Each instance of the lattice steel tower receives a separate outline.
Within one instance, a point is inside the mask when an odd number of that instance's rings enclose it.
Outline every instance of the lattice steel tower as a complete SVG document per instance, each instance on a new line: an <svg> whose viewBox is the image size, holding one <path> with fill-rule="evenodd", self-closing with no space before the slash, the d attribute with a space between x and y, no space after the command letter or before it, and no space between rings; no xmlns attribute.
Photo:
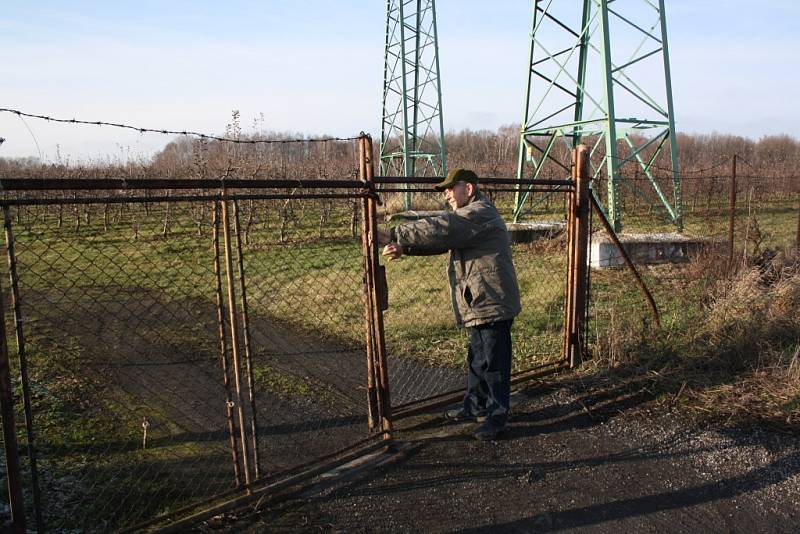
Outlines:
<svg viewBox="0 0 800 534"><path fill-rule="evenodd" d="M542 177L545 167L569 174L569 149L581 142L589 144L596 161L603 156L593 169L596 179L605 168L607 181L605 209L616 230L621 230L620 190L622 186L661 209L668 220L682 230L680 175L675 132L664 0L584 0L580 1L534 0L525 102L520 141L518 176ZM654 177L656 157L669 150L668 168L672 189L670 197ZM515 220L521 216L528 195L524 192L516 195ZM624 179L623 172L627 175L638 175L642 180Z"/></svg>
<svg viewBox="0 0 800 534"><path fill-rule="evenodd" d="M440 176L446 173L444 134L442 111L435 4L434 0L387 0L387 5L382 125L380 147L380 171L382 175L413 176ZM404 199L406 209L411 208L411 193L406 193Z"/></svg>

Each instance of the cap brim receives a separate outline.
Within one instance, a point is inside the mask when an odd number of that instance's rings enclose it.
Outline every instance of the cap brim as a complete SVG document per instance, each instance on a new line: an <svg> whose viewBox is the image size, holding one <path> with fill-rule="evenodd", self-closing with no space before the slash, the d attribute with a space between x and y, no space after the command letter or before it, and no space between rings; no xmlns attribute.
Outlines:
<svg viewBox="0 0 800 534"><path fill-rule="evenodd" d="M455 180L449 180L447 179L443 181L434 185L434 189L441 192L449 188L454 186L456 182Z"/></svg>

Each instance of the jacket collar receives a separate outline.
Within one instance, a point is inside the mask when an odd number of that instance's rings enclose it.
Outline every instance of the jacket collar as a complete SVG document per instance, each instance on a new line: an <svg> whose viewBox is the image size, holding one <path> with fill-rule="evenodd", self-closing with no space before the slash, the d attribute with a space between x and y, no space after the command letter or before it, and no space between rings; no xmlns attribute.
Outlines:
<svg viewBox="0 0 800 534"><path fill-rule="evenodd" d="M482 194L480 190L477 190L475 193L469 200L465 206L482 199Z"/></svg>

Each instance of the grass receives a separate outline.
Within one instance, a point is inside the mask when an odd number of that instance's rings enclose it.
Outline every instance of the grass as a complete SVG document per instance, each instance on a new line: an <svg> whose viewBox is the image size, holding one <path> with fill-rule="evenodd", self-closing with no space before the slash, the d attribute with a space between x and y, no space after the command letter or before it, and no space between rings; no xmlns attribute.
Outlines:
<svg viewBox="0 0 800 534"><path fill-rule="evenodd" d="M735 238L739 248L746 240L761 239L764 246L776 248L789 248L795 245L798 213L797 201L790 199L766 199L748 204L747 199L739 198L735 212ZM683 215L685 232L690 235L701 236L708 236L726 239L729 225L729 210L726 199L720 198L709 208L685 209ZM655 232L675 232L675 226L667 220L659 217L656 213L648 213L644 210L628 213L623 210L624 231L628 233Z"/></svg>
<svg viewBox="0 0 800 534"><path fill-rule="evenodd" d="M385 313L387 346L392 354L420 360L429 365L462 365L465 358L466 335L454 327L454 319L446 270L446 256L428 256L424 257L407 257L387 263L390 309ZM561 251L548 250L544 245L522 245L514 248L514 259L521 288L523 311L515 321L513 334L517 341L514 365L518 371L542 361L558 356L562 335L565 256Z"/></svg>
<svg viewBox="0 0 800 534"><path fill-rule="evenodd" d="M201 466L215 464L215 448L211 442L176 439L167 414L159 412L159 404L133 394L91 370L96 356L80 337L39 327L26 340L32 390L32 405L45 524L52 530L96 528L102 519L105 528L119 528L167 511L199 496L208 495L208 481L206 490L199 490L184 473L189 467L197 473L208 471ZM141 413L148 414L149 438L145 449ZM217 491L230 486L230 478L222 482ZM27 443L21 427L20 443ZM185 346L192 341L175 340ZM21 395L21 387L17 382L17 395ZM206 475L217 478L221 473Z"/></svg>
<svg viewBox="0 0 800 534"><path fill-rule="evenodd" d="M290 401L305 399L317 401L324 400L335 400L334 393L330 390L328 385L308 376L300 376L267 362L257 354L254 356L253 376L258 390L268 392L283 400Z"/></svg>
<svg viewBox="0 0 800 534"><path fill-rule="evenodd" d="M17 257L34 402L33 408L47 523L51 529L96 527L102 519L108 529L129 525L232 486L226 438L188 432L175 399L149 397L147 389L132 394L129 387L96 375L91 365L110 362L133 349L136 359L148 362L152 354L177 355L184 359L213 358L218 348L214 302L213 248L208 226L200 236L188 212L175 210L169 235L163 236L158 212L148 221L139 218L138 234L131 231L131 220L117 221L104 230L100 218L76 231L67 222L60 229L53 217L24 218L15 228ZM330 334L335 340L354 342L363 331L360 241L347 237L318 240L319 226L297 222L284 230L281 244L277 227L260 227L246 253L252 317L267 317L322 338ZM325 392L311 382L266 365L254 370L261 387L281 397L324 397ZM142 413L148 414L149 446L142 449ZM186 397L186 410L193 412L195 397ZM334 220L332 228L347 226Z"/></svg>

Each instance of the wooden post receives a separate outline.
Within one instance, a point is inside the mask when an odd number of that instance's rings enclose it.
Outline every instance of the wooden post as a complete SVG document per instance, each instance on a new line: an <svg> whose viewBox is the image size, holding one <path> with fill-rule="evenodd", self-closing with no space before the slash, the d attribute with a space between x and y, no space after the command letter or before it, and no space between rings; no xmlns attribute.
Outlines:
<svg viewBox="0 0 800 534"><path fill-rule="evenodd" d="M574 342L570 360L570 366L575 367L581 364L583 359L583 349L581 337L585 327L584 322L586 315L586 300L588 277L588 257L590 202L589 196L590 166L590 153L588 147L580 144L576 149L576 168L577 166L575 201L576 224L575 263L575 279L574 300L575 304L574 327Z"/></svg>
<svg viewBox="0 0 800 534"><path fill-rule="evenodd" d="M220 225L220 201L214 201L212 220L213 229L212 233L214 256L214 270L216 282L216 300L217 318L219 329L220 353L221 368L223 373L223 384L225 391L225 409L229 435L235 481L237 486L243 485L240 470L240 465L233 408L235 404L232 399L230 383L230 377L227 353L227 344L224 314L224 299L222 288L219 235Z"/></svg>
<svg viewBox="0 0 800 534"><path fill-rule="evenodd" d="M575 198L576 196L574 188L566 194L567 228L567 263L565 297L565 305L563 333L563 356L565 360L570 361L571 357L572 333L572 326L574 322L574 279L575 271L574 267L575 263L574 255L575 251L575 231L576 233ZM572 156L571 178L573 182L577 182L577 152L573 149Z"/></svg>
<svg viewBox="0 0 800 534"><path fill-rule="evenodd" d="M569 223L571 233L569 241L568 296L568 321L565 325L567 332L567 357L571 368L580 365L583 359L582 335L586 313L586 298L588 275L588 234L590 209L589 188L589 149L584 145L580 145L573 150L573 176L575 180L575 191L570 196L571 201L570 212L571 221Z"/></svg>
<svg viewBox="0 0 800 534"><path fill-rule="evenodd" d="M247 299L243 249L242 244L239 217L238 202L233 200L233 217L237 256L237 260L241 305L241 320L244 349L246 378L250 408L250 427L252 444L253 470L255 480L260 479L261 475L259 455L258 425L254 378L254 372L251 350L251 343L249 323L249 312Z"/></svg>
<svg viewBox="0 0 800 534"><path fill-rule="evenodd" d="M573 150L572 177L575 183L574 190L567 194L568 210L568 242L567 249L568 259L566 276L564 338L564 357L573 368L581 364L583 358L582 335L585 326L584 321L586 314L586 298L588 279L588 255L590 203L589 182L589 149L584 145L580 145Z"/></svg>
<svg viewBox="0 0 800 534"><path fill-rule="evenodd" d="M236 312L236 295L234 274L230 215L226 193L224 189L221 196L221 210L223 233L223 248L227 287L229 321L231 336L231 349L235 395L234 400L238 418L239 434L239 443L241 447L241 459L245 486L251 482L251 473L249 444L246 432L245 412L242 393L242 369L240 355L241 346L238 316ZM248 486L247 491L252 491Z"/></svg>

